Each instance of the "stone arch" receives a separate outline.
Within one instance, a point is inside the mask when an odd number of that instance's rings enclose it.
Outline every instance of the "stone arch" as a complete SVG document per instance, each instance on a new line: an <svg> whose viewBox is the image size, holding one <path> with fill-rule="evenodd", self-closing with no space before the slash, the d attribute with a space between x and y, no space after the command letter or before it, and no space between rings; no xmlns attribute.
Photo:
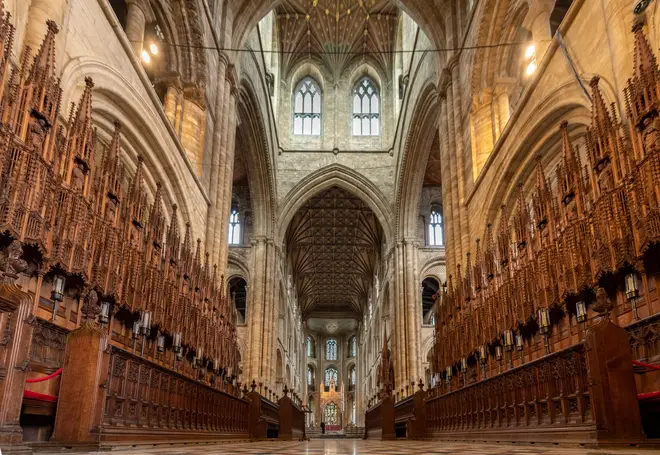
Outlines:
<svg viewBox="0 0 660 455"><path fill-rule="evenodd" d="M573 128L577 125L584 127L591 123L591 104L580 87L574 82L568 81L538 103L534 108L535 116L516 133L516 144L514 149L500 160L491 155L492 167L488 172L507 177L491 182L487 192L488 197L484 202L479 221L474 225L483 230L475 236L484 238L489 222L495 226L499 224L500 208L503 203L513 208L517 193L517 183L523 183L525 193L531 192L534 180L535 157L541 155L545 166L559 158L559 124L566 119ZM612 100L614 91L611 84L601 79L600 88L606 98ZM591 76L585 75L584 79ZM551 157L548 152L553 152Z"/></svg>
<svg viewBox="0 0 660 455"><path fill-rule="evenodd" d="M254 217L253 228L253 236L271 236L273 231L275 202L274 197L274 181L272 155L269 145L264 121L254 87L250 79L242 78L238 100L237 111L241 126L237 129L237 139L244 144L244 156L248 173L248 182L252 203L252 212Z"/></svg>
<svg viewBox="0 0 660 455"><path fill-rule="evenodd" d="M374 213L382 228L388 244L393 241L392 228L392 215L387 200L380 190L368 179L356 171L340 164L332 164L313 173L304 178L288 192L281 203L276 228L275 240L276 244L282 246L284 241L287 229L294 215L305 203L308 199L326 189L336 186L344 189L363 200Z"/></svg>
<svg viewBox="0 0 660 455"><path fill-rule="evenodd" d="M226 277L227 281L235 277L239 276L249 283L250 277L249 269L247 260L235 251L229 250L228 255L228 265L227 270L230 271L232 267L238 272L236 273L230 274Z"/></svg>
<svg viewBox="0 0 660 455"><path fill-rule="evenodd" d="M169 143L161 139L170 135L167 128L165 119L159 117L154 110L148 108L153 104L141 96L133 85L112 67L91 58L81 57L70 61L64 66L61 77L63 93L62 106L69 105L73 102L77 102L82 90L80 82L86 76L91 76L95 84L92 103L94 115L92 120L107 132L115 118L122 123L122 135L127 155L133 158L140 154L144 159L148 187L153 190L157 181L161 182L163 189L163 197L168 213L172 203L177 203L182 216L180 230L185 231L185 221L192 221L193 238L204 237L203 229L192 215L199 210L191 205L202 198L208 203L198 179L185 151L173 141ZM199 191L194 199L189 196L196 190L188 188L191 181L198 185ZM174 146L178 148L178 153L166 153ZM135 168L135 160L128 165L129 170Z"/></svg>
<svg viewBox="0 0 660 455"><path fill-rule="evenodd" d="M436 86L428 82L418 98L411 121L412 126L407 135L397 179L397 203L398 211L396 215L396 239L416 237L417 221L424 174L434 136L438 134L437 128L439 103ZM419 165L424 162L423 168Z"/></svg>

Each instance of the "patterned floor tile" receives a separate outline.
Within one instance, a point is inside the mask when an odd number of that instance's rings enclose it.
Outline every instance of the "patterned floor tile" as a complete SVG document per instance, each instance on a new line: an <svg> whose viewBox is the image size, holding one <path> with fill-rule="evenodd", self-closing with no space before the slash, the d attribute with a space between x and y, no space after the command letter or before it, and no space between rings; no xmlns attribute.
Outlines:
<svg viewBox="0 0 660 455"><path fill-rule="evenodd" d="M575 447L562 447L551 445L475 444L441 442L443 441L383 441L343 440L314 440L303 442L279 442L273 441L254 443L228 443L213 445L141 449L125 451L131 455L451 455L455 454L478 455L643 455L660 454L660 450L625 449L613 450L598 450Z"/></svg>

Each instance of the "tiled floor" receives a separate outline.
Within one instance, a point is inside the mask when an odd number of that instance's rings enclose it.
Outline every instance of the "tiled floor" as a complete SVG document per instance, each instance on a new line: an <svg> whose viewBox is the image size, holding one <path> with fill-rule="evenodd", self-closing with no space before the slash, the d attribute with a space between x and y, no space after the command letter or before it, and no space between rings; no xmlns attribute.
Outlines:
<svg viewBox="0 0 660 455"><path fill-rule="evenodd" d="M146 450L134 449L128 452L132 455L237 455L245 454L258 455L412 455L439 454L496 455L636 455L660 454L660 451L635 449L619 449L599 450L576 447L543 446L527 444L496 444L486 445L459 443L446 443L439 441L398 441L388 442L353 440L314 440L305 442L230 443L218 445L213 445L159 448Z"/></svg>

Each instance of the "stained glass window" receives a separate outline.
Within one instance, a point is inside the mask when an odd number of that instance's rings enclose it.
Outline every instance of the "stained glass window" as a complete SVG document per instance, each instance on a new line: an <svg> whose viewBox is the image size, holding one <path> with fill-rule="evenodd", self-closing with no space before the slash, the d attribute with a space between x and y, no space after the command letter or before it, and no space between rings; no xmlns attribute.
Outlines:
<svg viewBox="0 0 660 455"><path fill-rule="evenodd" d="M325 370L325 384L328 388L330 386L330 382L334 380L335 386L337 383L338 373L337 369L333 367L330 367Z"/></svg>
<svg viewBox="0 0 660 455"><path fill-rule="evenodd" d="M330 402L325 408L324 417L324 423L327 425L338 425L337 406L334 402Z"/></svg>
<svg viewBox="0 0 660 455"><path fill-rule="evenodd" d="M356 385L356 369L354 365L350 367L349 374L349 385L354 386Z"/></svg>
<svg viewBox="0 0 660 455"><path fill-rule="evenodd" d="M240 229L239 214L236 209L232 209L230 217L229 224L228 241L229 245L240 245Z"/></svg>
<svg viewBox="0 0 660 455"><path fill-rule="evenodd" d="M429 246L441 246L444 244L443 237L443 222L442 215L439 210L433 210L430 215L429 226Z"/></svg>
<svg viewBox="0 0 660 455"><path fill-rule="evenodd" d="M328 340L326 343L326 360L333 361L337 360L337 344L336 340Z"/></svg>
<svg viewBox="0 0 660 455"><path fill-rule="evenodd" d="M294 97L293 131L295 135L310 135L317 136L321 134L321 91L319 86L312 78L308 77L301 81L296 89Z"/></svg>
<svg viewBox="0 0 660 455"><path fill-rule="evenodd" d="M312 384L313 386L313 375L312 368L309 366L308 365L307 372L307 384L311 386Z"/></svg>
<svg viewBox="0 0 660 455"><path fill-rule="evenodd" d="M378 136L380 133L380 100L378 91L370 78L364 77L359 81L354 90L353 103L353 135L358 136Z"/></svg>

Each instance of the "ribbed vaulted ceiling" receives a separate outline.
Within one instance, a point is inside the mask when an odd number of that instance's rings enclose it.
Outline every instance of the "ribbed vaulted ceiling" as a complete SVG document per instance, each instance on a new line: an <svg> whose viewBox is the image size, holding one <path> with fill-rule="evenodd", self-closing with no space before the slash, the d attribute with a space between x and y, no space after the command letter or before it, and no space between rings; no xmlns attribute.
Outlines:
<svg viewBox="0 0 660 455"><path fill-rule="evenodd" d="M292 267L304 319L315 313L335 313L360 318L364 310L372 283L382 238L382 230L375 216L362 200L340 188L332 187L311 198L294 217L289 227L287 235L287 248Z"/></svg>

